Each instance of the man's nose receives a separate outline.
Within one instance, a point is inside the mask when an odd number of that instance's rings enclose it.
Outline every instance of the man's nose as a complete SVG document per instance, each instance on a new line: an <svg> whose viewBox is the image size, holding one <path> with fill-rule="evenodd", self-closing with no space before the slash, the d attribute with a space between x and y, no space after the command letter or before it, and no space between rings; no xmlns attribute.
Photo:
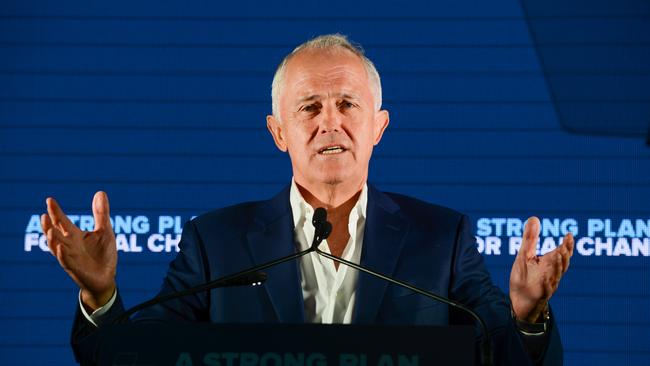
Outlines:
<svg viewBox="0 0 650 366"><path fill-rule="evenodd" d="M343 117L336 105L328 105L323 107L321 123L320 124L320 133L335 132L340 132L341 128L341 125L343 121Z"/></svg>

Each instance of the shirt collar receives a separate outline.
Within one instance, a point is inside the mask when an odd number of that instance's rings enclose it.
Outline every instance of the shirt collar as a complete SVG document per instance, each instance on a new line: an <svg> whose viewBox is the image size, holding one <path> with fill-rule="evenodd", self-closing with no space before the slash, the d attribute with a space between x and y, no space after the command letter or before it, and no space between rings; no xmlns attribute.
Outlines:
<svg viewBox="0 0 650 366"><path fill-rule="evenodd" d="M290 191L290 201L293 217L294 227L298 227L303 221L303 219L309 219L310 222L314 209L305 201L296 184L294 179L292 177ZM350 219L356 216L365 220L367 205L367 183L364 183L357 202L353 208L350 215Z"/></svg>

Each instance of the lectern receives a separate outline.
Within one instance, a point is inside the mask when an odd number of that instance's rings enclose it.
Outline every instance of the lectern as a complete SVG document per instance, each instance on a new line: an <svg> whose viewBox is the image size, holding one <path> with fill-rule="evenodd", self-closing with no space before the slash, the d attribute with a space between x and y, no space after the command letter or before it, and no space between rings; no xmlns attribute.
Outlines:
<svg viewBox="0 0 650 366"><path fill-rule="evenodd" d="M350 366L394 366L473 365L475 357L475 343L474 328L467 326L442 327L420 326L276 324L150 324L135 323L104 327L99 333L99 364L103 366L150 366L155 365L198 366L323 366L327 365Z"/></svg>

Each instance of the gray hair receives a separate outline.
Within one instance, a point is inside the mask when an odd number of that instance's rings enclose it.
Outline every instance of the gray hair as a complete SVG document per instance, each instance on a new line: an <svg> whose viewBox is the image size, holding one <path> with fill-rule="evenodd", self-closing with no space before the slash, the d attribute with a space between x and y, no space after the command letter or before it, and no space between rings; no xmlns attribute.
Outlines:
<svg viewBox="0 0 650 366"><path fill-rule="evenodd" d="M368 75L370 82L371 89L374 99L374 107L377 112L382 106L382 92L380 76L372 61L366 57L361 47L350 42L346 36L338 33L332 34L322 35L309 40L298 46L289 54L284 58L277 68L272 83L272 113L278 119L280 119L279 110L279 99L281 90L283 86L284 78L288 62L292 57L301 52L307 50L325 50L342 49L350 51L359 57L362 61Z"/></svg>

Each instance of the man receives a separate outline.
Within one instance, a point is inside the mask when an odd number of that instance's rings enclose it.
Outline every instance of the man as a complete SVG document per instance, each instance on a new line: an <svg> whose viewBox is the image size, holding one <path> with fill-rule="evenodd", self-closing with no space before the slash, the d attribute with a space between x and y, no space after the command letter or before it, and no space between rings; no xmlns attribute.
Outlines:
<svg viewBox="0 0 650 366"><path fill-rule="evenodd" d="M278 148L290 155L293 172L292 184L269 201L247 203L225 208L201 216L185 225L179 256L171 263L160 293L180 290L306 248L314 232L310 222L315 207L325 207L334 231L321 245L322 249L468 305L484 317L493 338L496 360L500 363L518 364L533 361L555 364L563 362L558 333L547 305L568 265L573 251L573 237L568 233L563 245L541 257L534 255L540 227L538 218L528 219L521 248L512 268L509 299L493 286L478 252L465 215L401 195L381 193L367 183L369 162L374 146L378 144L389 122L388 112L381 109L381 82L373 63L341 35L326 35L310 40L290 53L277 68L272 87L273 114L267 117L267 126ZM462 317L439 304L367 276L311 253L296 263L287 263L268 270L269 280L261 290L217 290L172 301L142 311L137 319L230 322L287 322L445 324L460 322ZM73 345L78 356L83 356L84 346L79 342L97 326L117 317L123 310L115 282L117 254L110 220L107 194L98 191L93 200L94 232L83 232L70 223L54 199L47 198L47 213L40 218L51 250L65 270L80 287L80 307L73 332Z"/></svg>

